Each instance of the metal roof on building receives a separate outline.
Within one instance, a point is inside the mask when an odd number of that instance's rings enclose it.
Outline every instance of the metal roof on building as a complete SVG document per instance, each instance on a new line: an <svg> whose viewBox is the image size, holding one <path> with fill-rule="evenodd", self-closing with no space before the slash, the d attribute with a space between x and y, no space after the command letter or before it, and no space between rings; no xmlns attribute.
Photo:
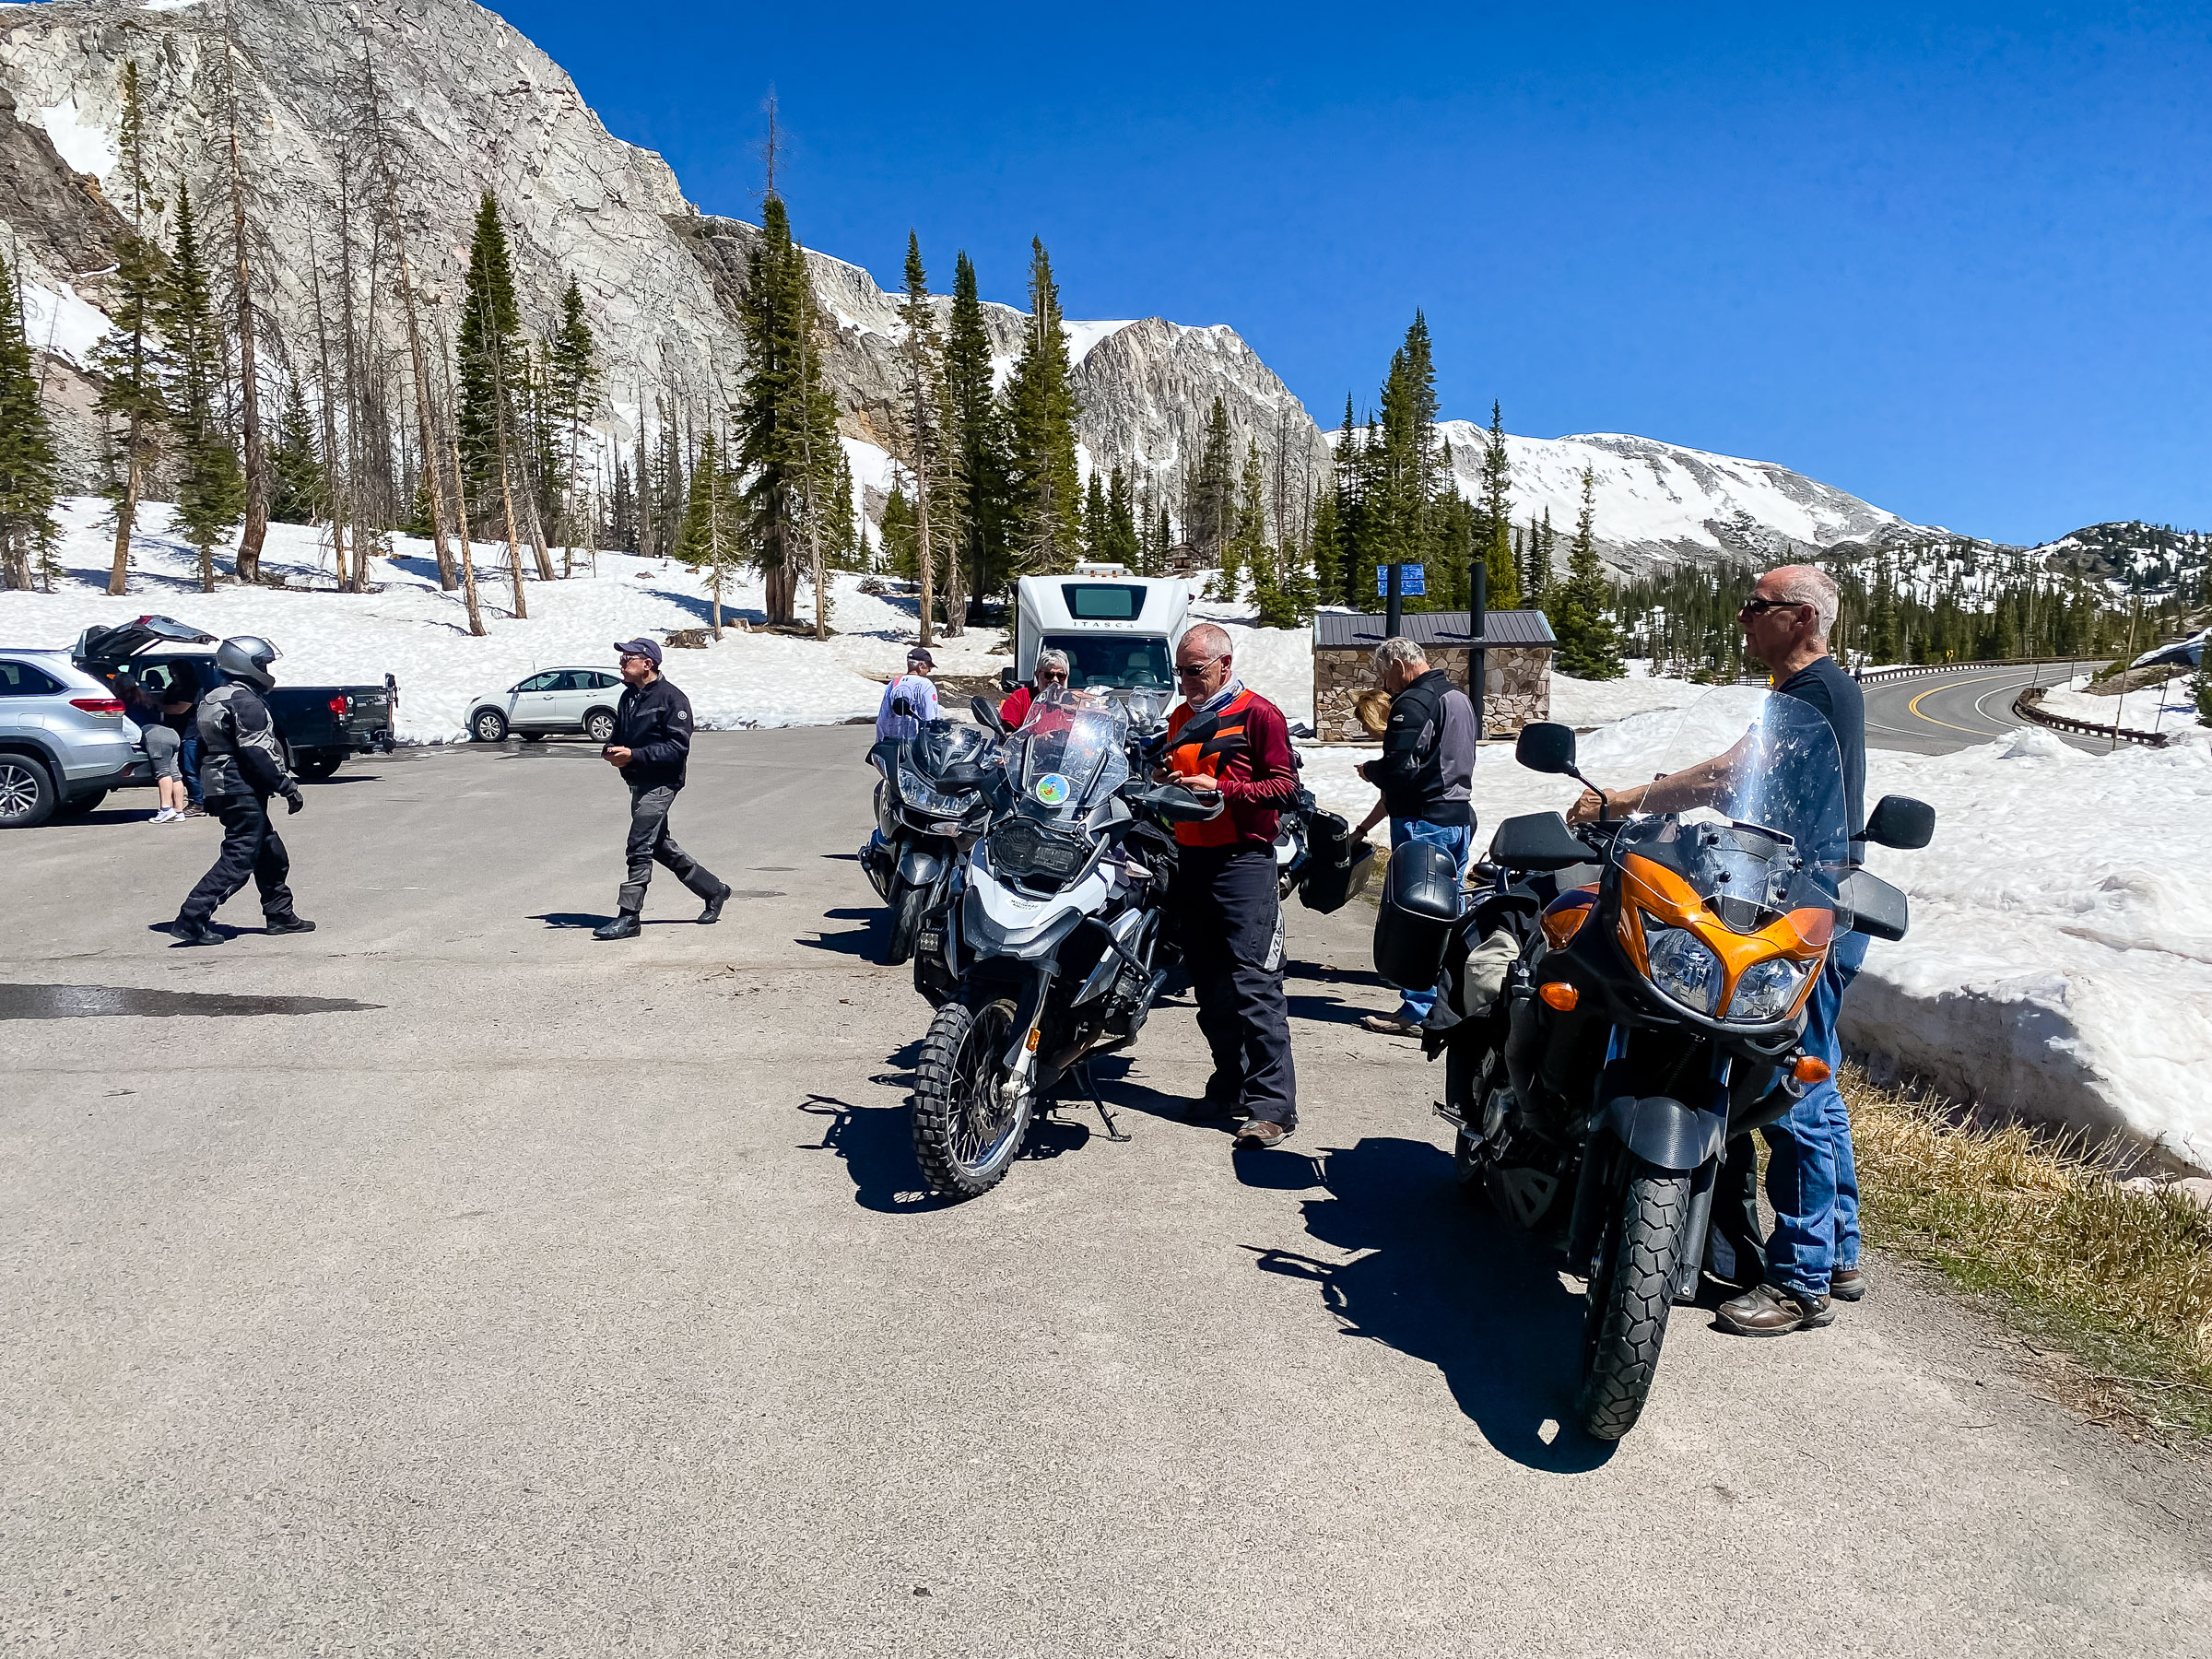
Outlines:
<svg viewBox="0 0 2212 1659"><path fill-rule="evenodd" d="M1484 635L1478 639L1472 634L1470 611L1407 613L1402 618L1401 633L1419 645L1486 649L1500 647L1555 647L1557 641L1547 618L1540 610L1487 611ZM1384 615L1323 611L1315 617L1315 650L1371 650L1386 638Z"/></svg>

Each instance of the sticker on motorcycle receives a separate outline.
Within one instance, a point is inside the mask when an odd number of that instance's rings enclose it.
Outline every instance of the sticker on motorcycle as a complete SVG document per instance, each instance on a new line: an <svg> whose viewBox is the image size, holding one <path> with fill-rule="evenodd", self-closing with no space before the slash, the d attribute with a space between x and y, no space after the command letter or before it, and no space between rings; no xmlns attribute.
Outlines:
<svg viewBox="0 0 2212 1659"><path fill-rule="evenodd" d="M1033 787L1033 795L1042 805L1055 807L1067 800L1070 791L1067 780L1058 773L1048 773L1038 780Z"/></svg>

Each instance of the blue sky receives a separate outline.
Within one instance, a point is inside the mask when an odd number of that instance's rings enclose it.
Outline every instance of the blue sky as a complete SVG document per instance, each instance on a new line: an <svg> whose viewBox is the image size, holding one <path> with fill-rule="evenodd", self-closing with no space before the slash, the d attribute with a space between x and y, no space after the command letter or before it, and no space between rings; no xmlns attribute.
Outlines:
<svg viewBox="0 0 2212 1659"><path fill-rule="evenodd" d="M943 286L959 247L976 260L985 297L1021 303L1030 235L1051 249L1068 315L1233 324L1326 425L1350 393L1367 406L1416 307L1430 319L1445 414L1484 418L1496 396L1515 432L1626 431L1786 464L1920 521L2021 542L2114 517L2212 527L2212 6L1818 7L908 6L751 7L637 0L624 7L520 0L499 8L568 68L615 134L661 151L703 209L756 214L761 98L775 84L791 145L784 190L803 240L895 280L911 224Z"/></svg>

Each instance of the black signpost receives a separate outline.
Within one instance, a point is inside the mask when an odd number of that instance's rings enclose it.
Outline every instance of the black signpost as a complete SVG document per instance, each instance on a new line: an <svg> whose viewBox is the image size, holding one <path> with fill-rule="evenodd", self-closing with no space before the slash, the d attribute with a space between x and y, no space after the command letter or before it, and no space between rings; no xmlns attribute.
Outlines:
<svg viewBox="0 0 2212 1659"><path fill-rule="evenodd" d="M1478 558L1473 561L1471 575L1470 630L1474 643L1470 657L1470 677L1469 694L1473 708L1476 739L1479 744L1484 735L1484 715L1487 698L1487 653L1482 643L1487 629L1487 568L1482 559Z"/></svg>

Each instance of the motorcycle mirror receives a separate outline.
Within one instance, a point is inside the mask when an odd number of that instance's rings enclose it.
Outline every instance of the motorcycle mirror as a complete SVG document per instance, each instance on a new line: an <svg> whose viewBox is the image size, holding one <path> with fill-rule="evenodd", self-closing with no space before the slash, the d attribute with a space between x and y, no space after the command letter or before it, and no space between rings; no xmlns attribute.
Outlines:
<svg viewBox="0 0 2212 1659"><path fill-rule="evenodd" d="M1899 850L1919 850L1926 847L1932 840L1936 817L1933 806L1910 796L1884 795L1868 817L1865 830L1855 839Z"/></svg>
<svg viewBox="0 0 2212 1659"><path fill-rule="evenodd" d="M1002 690L1009 694L1016 690L1019 683L1014 668L1009 665L1000 670L998 678Z"/></svg>
<svg viewBox="0 0 2212 1659"><path fill-rule="evenodd" d="M1524 726L1516 741L1516 760L1524 767L1541 773L1571 775L1575 773L1576 738L1572 728L1557 723L1535 723Z"/></svg>
<svg viewBox="0 0 2212 1659"><path fill-rule="evenodd" d="M1171 823L1194 823L1207 821L1220 815L1224 803L1218 794L1202 796L1180 785L1168 784L1150 789L1138 797L1140 806L1163 820Z"/></svg>
<svg viewBox="0 0 2212 1659"><path fill-rule="evenodd" d="M1002 737L1007 735L1008 730L993 704L982 696L977 695L971 701L971 712L977 723L992 730Z"/></svg>

